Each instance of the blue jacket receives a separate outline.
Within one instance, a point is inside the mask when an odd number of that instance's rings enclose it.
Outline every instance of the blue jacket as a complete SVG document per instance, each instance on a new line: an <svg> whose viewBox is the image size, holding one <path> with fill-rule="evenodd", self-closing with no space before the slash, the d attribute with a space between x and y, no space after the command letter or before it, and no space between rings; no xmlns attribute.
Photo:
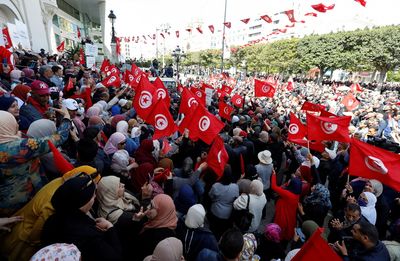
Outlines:
<svg viewBox="0 0 400 261"><path fill-rule="evenodd" d="M40 119L43 119L43 117L41 114L33 105L29 104L25 104L21 106L20 111L20 115L26 118L27 121L29 121L29 125L33 122Z"/></svg>

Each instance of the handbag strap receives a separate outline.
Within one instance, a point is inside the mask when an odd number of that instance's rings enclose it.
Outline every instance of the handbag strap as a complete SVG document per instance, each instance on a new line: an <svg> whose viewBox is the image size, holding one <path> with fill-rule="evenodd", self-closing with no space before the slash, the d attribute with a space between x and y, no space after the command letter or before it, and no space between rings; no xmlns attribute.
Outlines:
<svg viewBox="0 0 400 261"><path fill-rule="evenodd" d="M247 194L248 200L246 208L247 211L249 211L249 208L250 198L249 194Z"/></svg>

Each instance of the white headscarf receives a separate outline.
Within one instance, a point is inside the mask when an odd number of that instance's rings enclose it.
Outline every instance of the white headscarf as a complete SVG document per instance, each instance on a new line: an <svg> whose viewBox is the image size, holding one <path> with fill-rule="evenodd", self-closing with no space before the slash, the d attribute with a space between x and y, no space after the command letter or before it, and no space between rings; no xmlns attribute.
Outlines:
<svg viewBox="0 0 400 261"><path fill-rule="evenodd" d="M363 207L362 205L361 208L360 206L362 215L372 224L375 225L376 221L377 214L376 212L375 205L377 201L376 197L373 193L369 192L363 192L365 195L368 201L367 206Z"/></svg>
<svg viewBox="0 0 400 261"><path fill-rule="evenodd" d="M19 127L17 122L14 116L10 113L6 111L1 111L0 109L0 144L2 144L17 140L21 138L20 134L18 130Z"/></svg>
<svg viewBox="0 0 400 261"><path fill-rule="evenodd" d="M129 137L128 130L129 126L127 122L123 120L121 121L119 121L116 126L116 131L121 133L128 137Z"/></svg>
<svg viewBox="0 0 400 261"><path fill-rule="evenodd" d="M56 125L53 121L46 119L41 119L34 121L29 127L27 133L28 136L35 138L40 138L52 135L56 133L57 131Z"/></svg>
<svg viewBox="0 0 400 261"><path fill-rule="evenodd" d="M196 204L189 208L185 220L185 225L189 228L195 229L196 228L203 227L204 225L204 220L206 213L204 207L200 204Z"/></svg>

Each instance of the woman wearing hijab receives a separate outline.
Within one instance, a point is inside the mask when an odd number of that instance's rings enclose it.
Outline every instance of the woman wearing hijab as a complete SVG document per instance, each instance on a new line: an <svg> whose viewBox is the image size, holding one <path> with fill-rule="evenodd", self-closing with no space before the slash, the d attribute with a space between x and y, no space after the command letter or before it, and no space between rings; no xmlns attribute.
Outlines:
<svg viewBox="0 0 400 261"><path fill-rule="evenodd" d="M126 138L122 133L116 132L112 134L108 140L104 148L104 152L111 158L114 153L121 149L124 149L125 145Z"/></svg>
<svg viewBox="0 0 400 261"><path fill-rule="evenodd" d="M14 95L18 103L18 107L21 108L21 106L25 104L28 98L28 94L30 93L31 89L29 86L21 84L17 85L16 86L12 91L11 94Z"/></svg>
<svg viewBox="0 0 400 261"><path fill-rule="evenodd" d="M5 95L0 96L0 110L9 112L10 113L14 116L19 125L19 129L22 131L26 131L28 128L30 123L28 119L20 114L20 107L18 106L18 102L16 98L15 97L8 94L3 94Z"/></svg>
<svg viewBox="0 0 400 261"><path fill-rule="evenodd" d="M176 208L178 218L183 218L187 213L188 209L196 203L197 199L192 187L190 185L186 184L180 188L178 195L174 201Z"/></svg>
<svg viewBox="0 0 400 261"><path fill-rule="evenodd" d="M159 243L157 245L152 255L151 256L147 256L143 261L183 261L185 260L183 256L183 248L182 243L179 239L172 237L170 237L163 240Z"/></svg>
<svg viewBox="0 0 400 261"><path fill-rule="evenodd" d="M125 120L121 120L123 121L118 122L116 126L116 131L121 133L125 135L126 139L126 144L125 148L131 156L134 154L134 153L138 148L140 144L139 138L138 136L134 137L131 137L128 132L129 125L128 124Z"/></svg>
<svg viewBox="0 0 400 261"><path fill-rule="evenodd" d="M51 202L55 210L55 214L48 218L44 226L42 234L42 240L44 245L48 245L59 242L62 242L76 245L82 254L82 260L90 261L91 260L121 260L122 256L121 245L115 229L112 223L103 218L92 219L88 214L94 202L96 185L90 177L86 175L81 175L68 180L56 190L51 200Z"/></svg>
<svg viewBox="0 0 400 261"><path fill-rule="evenodd" d="M218 252L218 244L216 239L214 235L208 228L204 226L206 212L204 208L201 204L197 204L190 207L185 218L184 223L179 222L177 232L178 230L178 237L182 242L184 246L184 255L186 260L190 261L195 260L201 250L206 248Z"/></svg>
<svg viewBox="0 0 400 261"><path fill-rule="evenodd" d="M241 194L233 203L233 207L237 210L241 210L246 209L249 200L250 200L249 205L249 212L253 214L253 218L250 227L248 231L242 231L245 232L253 232L257 231L260 224L262 215L262 211L267 202L265 195L263 192L263 183L259 180L253 180L250 184L250 194Z"/></svg>
<svg viewBox="0 0 400 261"><path fill-rule="evenodd" d="M296 226L296 217L299 199L301 193L302 187L301 181L299 178L293 177L290 180L287 187L283 188L279 187L276 182L276 175L274 170L271 179L271 188L279 195L279 199L276 201L274 222L282 229L281 234L281 239L287 241L292 239L294 234L294 230Z"/></svg>
<svg viewBox="0 0 400 261"><path fill-rule="evenodd" d="M134 157L137 163L139 164L146 163L151 163L155 169L156 166L157 168L157 162L153 154L154 147L153 142L152 140L147 139L142 141L139 147L135 153Z"/></svg>
<svg viewBox="0 0 400 261"><path fill-rule="evenodd" d="M154 197L149 205L147 210L146 215L149 220L150 221L146 222L137 240L136 246L138 250L136 256L136 260L141 260L152 253L159 242L166 238L171 237L175 237L175 230L177 226L177 218L175 208L175 206L171 197L165 194L159 194Z"/></svg>
<svg viewBox="0 0 400 261"><path fill-rule="evenodd" d="M260 237L259 241L259 245L256 252L261 258L259 259L264 260L281 259L282 261L285 256L285 250L281 243L281 229L278 225L274 223L270 223L265 226L264 233Z"/></svg>
<svg viewBox="0 0 400 261"><path fill-rule="evenodd" d="M323 185L318 183L311 188L311 194L303 199L303 204L299 203L299 212L301 216L303 221L310 220L314 221L321 227L323 227L324 220L328 212L332 206L330 200L330 193L328 189Z"/></svg>
<svg viewBox="0 0 400 261"><path fill-rule="evenodd" d="M150 163L144 163L140 165L131 173L131 184L135 193L139 194L140 193L143 186L147 183L149 183L153 176L154 166Z"/></svg>
<svg viewBox="0 0 400 261"><path fill-rule="evenodd" d="M56 190L67 180L80 174L91 175L93 176L97 174L97 170L89 166L81 166L67 172L61 177L55 179L44 186L25 206L13 215L19 216L20 215L24 217L23 221L14 225L10 233L3 237L0 246L2 254L8 256L9 260L19 260L24 261L29 259L39 248L41 244L40 238L44 223L55 211L53 206L51 203L51 199ZM96 182L101 178L97 175Z"/></svg>
<svg viewBox="0 0 400 261"><path fill-rule="evenodd" d="M81 254L79 250L75 245L71 244L60 243L56 243L43 248L38 251L30 260L31 261L51 261L55 260L60 261L80 261L81 259Z"/></svg>
<svg viewBox="0 0 400 261"><path fill-rule="evenodd" d="M362 217L363 215L371 224L375 225L377 216L376 212L375 205L377 201L376 197L373 193L369 192L363 192L358 199L358 204L360 205Z"/></svg>
<svg viewBox="0 0 400 261"><path fill-rule="evenodd" d="M33 138L22 138L18 130L18 125L13 115L7 112L0 111L0 174L1 178L0 183L1 190L0 191L0 216L8 216L16 211L29 201L47 181L45 174L40 167L40 157L50 151L48 141L51 141L55 146L59 146L67 140L71 126L68 112L62 110L64 118L59 127L56 134L37 139Z"/></svg>

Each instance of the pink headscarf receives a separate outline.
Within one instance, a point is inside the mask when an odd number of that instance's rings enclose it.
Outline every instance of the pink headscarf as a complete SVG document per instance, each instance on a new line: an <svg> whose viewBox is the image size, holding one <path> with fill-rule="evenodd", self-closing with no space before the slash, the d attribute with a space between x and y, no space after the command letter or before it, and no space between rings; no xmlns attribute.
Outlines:
<svg viewBox="0 0 400 261"><path fill-rule="evenodd" d="M281 230L280 226L274 223L270 223L265 226L265 230L264 234L267 239L273 242L279 243L281 241L281 237L280 236Z"/></svg>
<svg viewBox="0 0 400 261"><path fill-rule="evenodd" d="M107 155L115 153L118 149L118 144L126 140L126 137L122 133L116 132L111 135L104 148L104 151Z"/></svg>

